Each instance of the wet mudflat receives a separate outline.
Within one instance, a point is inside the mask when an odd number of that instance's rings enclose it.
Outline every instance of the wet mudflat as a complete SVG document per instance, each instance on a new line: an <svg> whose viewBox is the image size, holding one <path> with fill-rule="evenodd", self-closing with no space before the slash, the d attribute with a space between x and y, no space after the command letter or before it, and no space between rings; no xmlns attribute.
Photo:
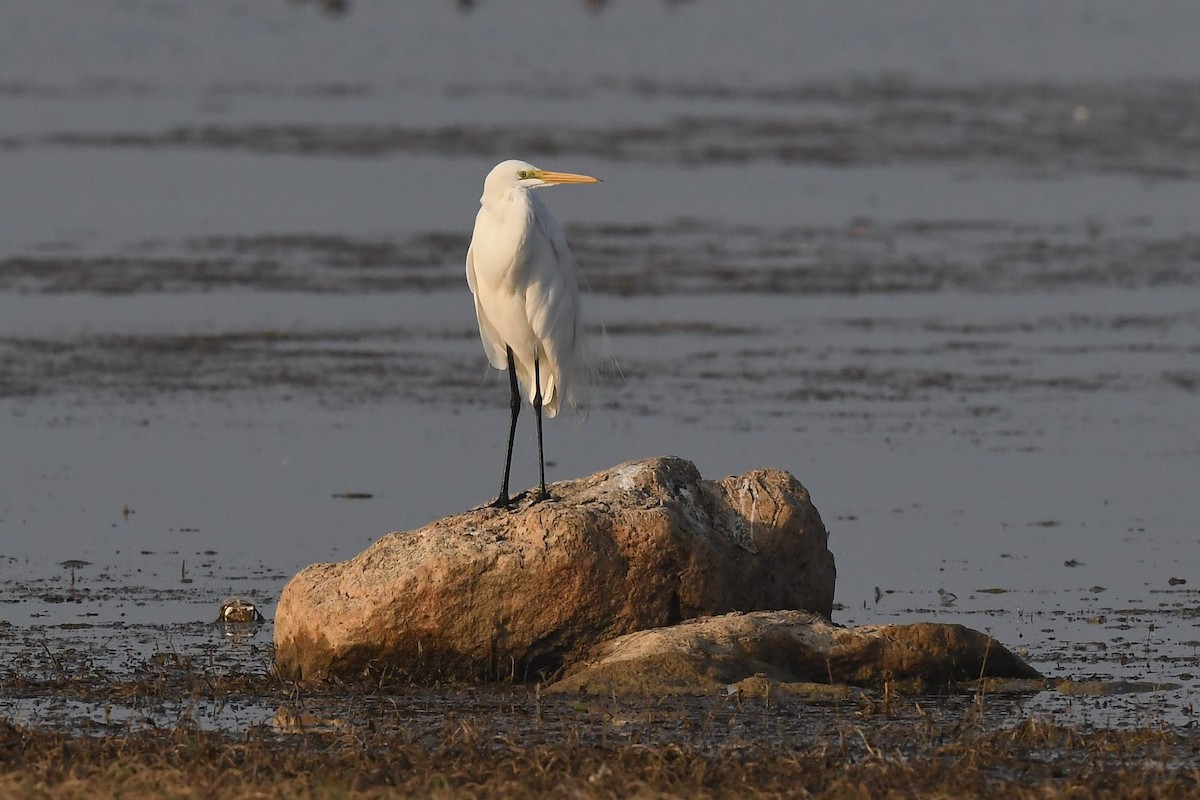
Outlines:
<svg viewBox="0 0 1200 800"><path fill-rule="evenodd" d="M1016 786L1195 793L1195 697L1200 677L1200 415L1200 79L1193 53L1200 22L1193 4L1161 2L1140 9L1023 3L942 14L915 2L860 18L851 10L726 9L704 2L587 12L571 3L536 10L558 35L529 56L530 29L486 2L466 14L449 5L412 18L367 6L330 18L309 4L228 4L151 11L133 4L72 3L74 18L26 4L0 11L0 184L7 187L0 216L0 713L9 791L35 774L54 786L109 775L117 762L184 772L196 786L288 786L311 795L397 785L418 793L737 793L748 784L779 795L798 782L810 792L960 794ZM350 557L376 537L490 500L502 465L506 390L481 353L461 266L482 177L496 160L513 156L604 177L602 186L547 195L585 271L597 369L586 416L547 425L551 480L663 452L691 458L708 478L768 465L794 472L825 517L839 569L837 622L938 620L988 630L1052 678L1121 683L1135 691L941 695L814 705L744 698L598 703L539 698L533 688L391 687L300 694L270 677L272 607L289 575L310 562ZM214 623L221 601L248 596L268 621L239 629ZM518 438L516 484L534 481L532 435ZM86 753L78 768L54 753Z"/></svg>

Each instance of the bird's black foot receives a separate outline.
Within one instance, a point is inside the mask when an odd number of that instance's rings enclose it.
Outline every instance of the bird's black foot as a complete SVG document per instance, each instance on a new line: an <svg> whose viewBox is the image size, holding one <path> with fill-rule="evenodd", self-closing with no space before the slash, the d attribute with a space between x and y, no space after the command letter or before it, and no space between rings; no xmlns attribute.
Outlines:
<svg viewBox="0 0 1200 800"><path fill-rule="evenodd" d="M515 505L520 496L514 497L510 497L506 493L499 496L486 505L489 507L496 508L503 508L507 509Z"/></svg>
<svg viewBox="0 0 1200 800"><path fill-rule="evenodd" d="M502 495L487 503L485 507L511 509L521 504L526 504L530 506L555 499L544 486L511 496Z"/></svg>

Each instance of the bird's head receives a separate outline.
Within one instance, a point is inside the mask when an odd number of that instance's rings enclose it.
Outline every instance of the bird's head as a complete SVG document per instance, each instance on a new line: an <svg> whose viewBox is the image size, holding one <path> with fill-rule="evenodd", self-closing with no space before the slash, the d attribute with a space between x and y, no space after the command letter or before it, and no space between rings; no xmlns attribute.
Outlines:
<svg viewBox="0 0 1200 800"><path fill-rule="evenodd" d="M490 194L500 194L517 187L528 189L558 185L595 183L600 182L598 178L586 175L545 170L521 160L507 160L495 166L489 173L485 181L485 197Z"/></svg>

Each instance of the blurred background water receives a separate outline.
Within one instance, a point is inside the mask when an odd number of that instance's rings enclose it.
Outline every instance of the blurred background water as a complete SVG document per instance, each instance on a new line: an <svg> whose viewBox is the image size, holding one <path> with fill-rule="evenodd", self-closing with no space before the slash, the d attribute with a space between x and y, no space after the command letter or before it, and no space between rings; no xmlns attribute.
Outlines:
<svg viewBox="0 0 1200 800"><path fill-rule="evenodd" d="M1166 708L1190 707L1196 672L1200 343L1200 6L1192 2L611 3L353 3L337 14L317 3L16 0L0 8L0 615L15 627L162 625L209 619L225 594L251 593L268 613L287 576L310 562L348 557L388 530L412 528L494 497L502 465L508 389L485 362L461 270L484 174L505 157L603 177L602 186L547 193L586 273L600 370L586 415L547 424L548 478L578 477L626 460L673 452L713 478L767 465L791 470L810 490L831 531L843 622L942 618L992 630L1049 673L1174 680ZM532 432L520 429L514 485L536 481ZM86 560L71 591L65 559Z"/></svg>

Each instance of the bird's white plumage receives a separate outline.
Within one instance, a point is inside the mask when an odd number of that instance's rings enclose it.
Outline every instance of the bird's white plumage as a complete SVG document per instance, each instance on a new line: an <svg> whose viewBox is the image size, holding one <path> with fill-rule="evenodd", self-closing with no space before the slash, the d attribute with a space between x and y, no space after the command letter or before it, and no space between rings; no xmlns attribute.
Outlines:
<svg viewBox="0 0 1200 800"><path fill-rule="evenodd" d="M538 362L543 408L547 416L555 416L564 401L573 407L580 399L584 353L579 294L579 270L560 226L532 190L540 186L596 181L590 177L544 171L524 161L512 160L499 163L487 176L466 261L466 277L473 295L481 339L490 363L499 370L507 369L507 348L511 348L520 385L531 400L534 393L534 358Z"/></svg>

